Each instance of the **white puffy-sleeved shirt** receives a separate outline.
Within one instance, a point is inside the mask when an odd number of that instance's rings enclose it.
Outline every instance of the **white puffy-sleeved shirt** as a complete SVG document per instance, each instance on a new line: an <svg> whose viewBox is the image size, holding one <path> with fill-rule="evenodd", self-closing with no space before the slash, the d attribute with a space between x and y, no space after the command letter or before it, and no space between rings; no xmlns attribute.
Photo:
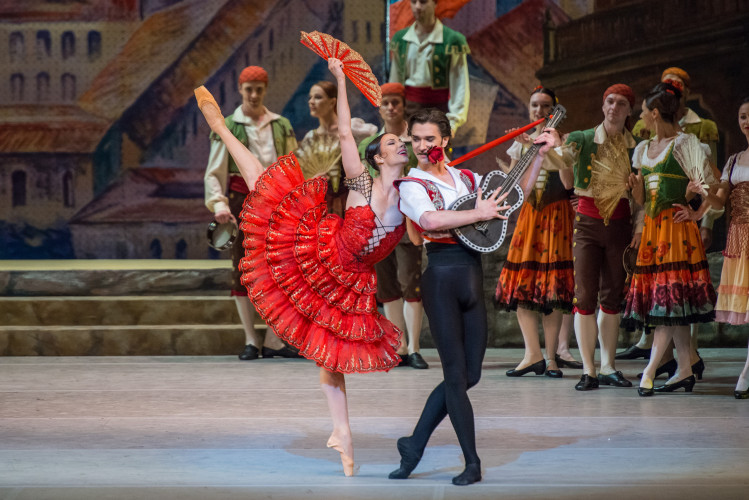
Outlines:
<svg viewBox="0 0 749 500"><path fill-rule="evenodd" d="M399 187L400 197L400 208L401 212L415 222L420 225L420 218L425 212L437 210L423 186L415 182L402 182ZM445 204L445 209L449 208L458 198L472 193L460 178L460 170L446 165L446 167L452 178L454 185L452 186L439 179L430 173L418 168L412 168L409 172L409 176L433 182L442 196ZM479 186L481 182L481 176L472 172L474 179L474 185Z"/></svg>

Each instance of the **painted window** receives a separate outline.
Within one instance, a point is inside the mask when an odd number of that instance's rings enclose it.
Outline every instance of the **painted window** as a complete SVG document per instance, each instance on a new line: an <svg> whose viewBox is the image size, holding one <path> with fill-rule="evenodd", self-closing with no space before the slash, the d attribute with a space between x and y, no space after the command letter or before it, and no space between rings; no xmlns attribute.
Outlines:
<svg viewBox="0 0 749 500"><path fill-rule="evenodd" d="M27 177L26 172L19 170L13 172L11 177L12 187L12 207L21 206L25 206L27 203L27 195L26 191Z"/></svg>
<svg viewBox="0 0 749 500"><path fill-rule="evenodd" d="M25 49L24 36L22 32L18 31L11 33L9 40L9 54L11 62L20 62L24 60L25 56Z"/></svg>
<svg viewBox="0 0 749 500"><path fill-rule="evenodd" d="M61 40L62 50L62 56L64 60L71 58L75 56L75 34L71 31L67 31L62 34Z"/></svg>

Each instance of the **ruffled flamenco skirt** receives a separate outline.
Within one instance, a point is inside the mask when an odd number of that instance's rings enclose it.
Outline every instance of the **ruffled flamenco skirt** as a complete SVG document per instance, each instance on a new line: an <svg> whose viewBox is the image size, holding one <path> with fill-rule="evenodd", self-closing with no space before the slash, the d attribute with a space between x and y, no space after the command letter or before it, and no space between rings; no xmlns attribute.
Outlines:
<svg viewBox="0 0 749 500"><path fill-rule="evenodd" d="M356 257L366 245L374 227L374 219L368 206L350 208L346 214L347 221L336 215L328 215L325 201L327 181L324 177L305 181L295 157L291 154L280 158L260 176L253 191L245 198L240 227L244 235L245 256L241 261L242 280L257 311L280 338L299 349L300 354L328 370L343 373L386 371L398 364L402 358L396 354L401 331L377 312L375 299L376 279L372 264L364 264Z"/></svg>
<svg viewBox="0 0 749 500"><path fill-rule="evenodd" d="M645 215L645 224L634 272L626 299L625 311L623 317L635 320L638 324L674 326L713 321L715 317L714 305L716 301L716 294L711 281L708 264L697 224L692 221L677 223L673 222L674 208L668 208L653 218Z"/></svg>
<svg viewBox="0 0 749 500"><path fill-rule="evenodd" d="M572 311L574 292L574 277L572 247L573 223L574 216L569 200L561 200L550 204L539 211L535 209L528 203L523 204L509 248L507 257L500 275L495 294L495 306L500 309L511 311L520 307L549 315L553 310Z"/></svg>
<svg viewBox="0 0 749 500"><path fill-rule="evenodd" d="M743 224L731 223L729 230L724 257L716 307L716 321L736 325L749 324L749 224Z"/></svg>

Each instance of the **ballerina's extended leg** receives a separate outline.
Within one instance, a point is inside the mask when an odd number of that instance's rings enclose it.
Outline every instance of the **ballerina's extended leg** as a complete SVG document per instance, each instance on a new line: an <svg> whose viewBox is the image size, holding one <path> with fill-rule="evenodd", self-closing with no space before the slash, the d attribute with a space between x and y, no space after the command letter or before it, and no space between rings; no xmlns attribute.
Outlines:
<svg viewBox="0 0 749 500"><path fill-rule="evenodd" d="M197 100L198 106L211 129L214 132L219 136L226 146L228 151L236 163L242 176L250 189L253 190L257 178L262 174L264 167L259 161L231 132L227 127L218 105L209 91L203 85L194 91Z"/></svg>

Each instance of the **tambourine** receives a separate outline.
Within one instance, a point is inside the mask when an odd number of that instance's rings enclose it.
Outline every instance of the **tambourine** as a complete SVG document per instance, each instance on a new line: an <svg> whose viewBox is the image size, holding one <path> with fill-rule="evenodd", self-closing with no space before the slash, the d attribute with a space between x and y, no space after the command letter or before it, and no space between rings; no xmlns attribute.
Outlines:
<svg viewBox="0 0 749 500"><path fill-rule="evenodd" d="M633 276L636 266L637 259L639 248L635 247L627 246L624 251L622 261L624 269L627 274L627 278L626 281L629 282Z"/></svg>
<svg viewBox="0 0 749 500"><path fill-rule="evenodd" d="M225 223L220 223L214 220L209 225L207 229L207 238L209 246L217 250L225 250L229 249L237 238L239 232L239 228L234 220L230 220Z"/></svg>

